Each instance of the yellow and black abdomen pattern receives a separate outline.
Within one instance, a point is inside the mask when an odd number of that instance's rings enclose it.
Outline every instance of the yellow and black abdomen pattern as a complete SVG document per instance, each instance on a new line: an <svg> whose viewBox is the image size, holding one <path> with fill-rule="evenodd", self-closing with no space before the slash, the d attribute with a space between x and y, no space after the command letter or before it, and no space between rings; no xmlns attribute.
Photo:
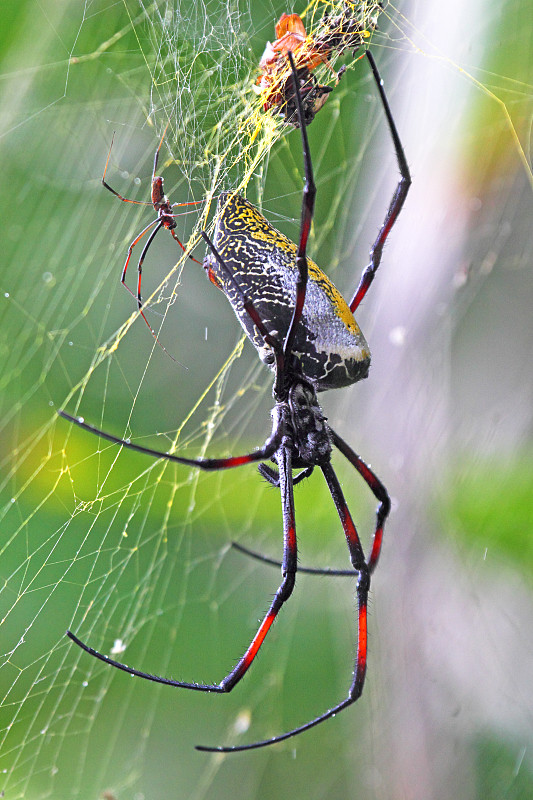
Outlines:
<svg viewBox="0 0 533 800"><path fill-rule="evenodd" d="M297 271L296 266L297 247L292 241L272 227L256 208L239 195L224 193L219 198L213 244L242 291L253 303L269 332L283 342L291 320L295 303ZM309 274L305 303L293 350L298 372L320 391L347 386L367 376L370 363L370 351L363 335L342 295L317 265L307 258ZM210 252L203 263L211 278L226 294L241 324L265 363L273 364L272 354L265 346L262 337L243 308L240 297L213 255Z"/></svg>

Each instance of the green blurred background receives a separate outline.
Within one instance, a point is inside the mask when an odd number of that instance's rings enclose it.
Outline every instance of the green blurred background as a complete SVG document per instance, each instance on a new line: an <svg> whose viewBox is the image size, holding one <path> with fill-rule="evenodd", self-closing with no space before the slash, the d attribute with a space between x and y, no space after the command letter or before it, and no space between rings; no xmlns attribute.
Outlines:
<svg viewBox="0 0 533 800"><path fill-rule="evenodd" d="M93 645L139 668L186 680L219 681L244 650L277 585L278 573L231 550L232 539L277 558L282 544L279 498L250 468L206 477L112 448L56 419L60 406L116 433L165 450L180 428L180 444L189 454L242 452L261 444L269 431L270 381L249 344L239 349L240 335L230 307L191 261L153 302L149 318L178 364L157 347L118 279L128 244L151 218L150 209L119 203L99 183L112 135L116 132L107 180L121 193L142 200L148 198L153 154L167 119L172 121L160 161L172 201L202 199L216 170L217 143L249 100L248 79L282 11L304 11L278 3L166 3L3 0L0 33L2 232L0 614L0 787L8 798L151 800L218 798L530 798L533 794L533 388L531 123L533 118L532 0L403 3L386 7L373 43L413 175L413 189L386 251L379 277L357 316L373 350L373 368L366 384L322 398L331 424L376 468L395 501L371 598L369 676L362 701L336 719L276 748L223 758L197 753L192 746L257 740L300 724L341 700L350 684L355 636L354 582L304 576L245 681L227 698L174 691L116 673L76 650L63 635L69 626ZM354 287L397 180L397 167L365 61L350 69L309 130L319 190L311 251L347 296ZM288 236L297 237L301 184L299 134L285 133L253 175L247 193ZM296 500L302 564L346 566L343 534L318 474L298 488ZM180 254L163 231L144 267L146 294L154 292ZM374 503L338 458L345 493L363 534L371 529ZM240 161L217 190L236 186L244 171ZM180 217L179 232L186 241L198 216Z"/></svg>

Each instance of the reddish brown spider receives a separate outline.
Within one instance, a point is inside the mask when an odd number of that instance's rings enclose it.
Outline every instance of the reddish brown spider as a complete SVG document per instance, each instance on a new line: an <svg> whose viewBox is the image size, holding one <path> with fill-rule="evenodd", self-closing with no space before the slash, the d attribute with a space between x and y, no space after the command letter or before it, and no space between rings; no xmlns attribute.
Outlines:
<svg viewBox="0 0 533 800"><path fill-rule="evenodd" d="M179 246L191 260L198 264L202 263L191 255L175 233L177 215L173 213L172 209L197 205L202 201L195 201L171 204L164 191L164 182L162 177L156 176L159 154L168 128L167 124L155 153L151 183L151 202L134 200L124 197L109 185L105 179L110 159L114 139L114 135L111 143L102 178L102 185L119 199L124 202L140 205L152 205L157 217L142 229L129 246L126 260L121 275L121 283L137 301L138 310L157 342L167 352L161 343L144 313L141 292L142 267L147 253L157 234L162 228L169 230L172 236ZM137 267L138 276L137 283L137 290L135 293L126 283L126 275L133 250L138 243L152 227L153 229L141 253Z"/></svg>

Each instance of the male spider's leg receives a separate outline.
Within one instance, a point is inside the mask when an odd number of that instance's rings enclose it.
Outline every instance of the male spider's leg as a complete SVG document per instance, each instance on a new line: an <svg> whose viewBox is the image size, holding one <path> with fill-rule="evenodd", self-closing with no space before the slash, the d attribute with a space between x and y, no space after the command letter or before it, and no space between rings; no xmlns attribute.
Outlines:
<svg viewBox="0 0 533 800"><path fill-rule="evenodd" d="M163 224L160 220L159 223L152 232L142 251L137 268L138 273L137 294L137 298L138 309L142 312L141 282L142 276L142 267L148 250L157 234L163 226ZM127 267L127 262L123 271L123 277L124 279ZM131 254L129 250L128 257L128 261Z"/></svg>
<svg viewBox="0 0 533 800"><path fill-rule="evenodd" d="M206 692L223 693L230 692L241 679L250 667L281 607L290 596L294 586L297 567L297 551L293 494L292 489L291 458L290 449L282 446L280 450L280 472L282 484L282 500L284 536L283 579L275 595L271 605L247 651L232 671L219 684L204 684L185 682L166 678L132 668L105 655L86 644L68 629L67 633L70 639L86 652L99 660L127 673L156 683Z"/></svg>
<svg viewBox="0 0 533 800"><path fill-rule="evenodd" d="M146 253L154 238L161 228L163 224L160 220L155 220L145 227L141 232L129 246L127 258L122 272L121 283L137 301L138 309L141 316L145 322L156 342L163 350L174 362L179 363L176 358L172 355L160 341L157 334L148 320L142 308L141 286L142 266ZM151 234L141 254L138 264L138 277L137 294L134 293L125 282L127 270L132 253L134 247L150 228L155 225L157 226Z"/></svg>
<svg viewBox="0 0 533 800"><path fill-rule="evenodd" d="M370 262L362 274L359 285L349 306L352 313L356 310L371 284L381 261L383 249L388 236L403 206L411 184L411 177L404 151L383 86L383 83L372 54L367 49L366 53L379 93L393 142L401 178L396 188L383 224L370 252Z"/></svg>
<svg viewBox="0 0 533 800"><path fill-rule="evenodd" d="M189 259L196 263L201 265L203 263L198 260L193 256L189 252L184 245L177 236L174 229L169 229L172 236L186 255L187 255ZM175 204L178 205L189 205L189 203L185 204Z"/></svg>
<svg viewBox="0 0 533 800"><path fill-rule="evenodd" d="M314 575L349 577L353 579L355 574L353 569L349 570L343 570L331 568L315 568L298 565L298 573L302 573ZM254 559L279 568L282 566L281 562L254 551L234 541L230 545L238 551Z"/></svg>
<svg viewBox="0 0 533 800"><path fill-rule="evenodd" d="M303 111L298 77L292 52L288 51L288 56L291 67L297 114L301 132L305 176L302 200L300 234L296 260L298 275L296 286L296 293L295 306L284 344L284 354L287 366L290 359L298 325L301 319L306 295L308 276L308 268L306 254L307 243L314 213L316 190L313 173L312 163ZM281 383L284 375L277 375L275 392L282 389Z"/></svg>
<svg viewBox="0 0 533 800"><path fill-rule="evenodd" d="M170 119L166 125L156 151L154 155L154 161L152 177L152 181L155 179L158 162L159 154L168 128L170 123Z"/></svg>
<svg viewBox="0 0 533 800"><path fill-rule="evenodd" d="M374 571L380 555L383 537L384 526L391 509L391 502L387 491L384 485L370 468L341 437L329 427L333 443L355 468L367 484L379 503L376 513L376 524L372 542L371 552L367 561L370 574Z"/></svg>
<svg viewBox="0 0 533 800"><path fill-rule="evenodd" d="M85 422L83 418L73 416L62 410L58 410L58 415L85 430L111 442L125 447L129 449L152 457L206 470L218 470L236 467L270 458L280 445L283 431L279 419L275 418L271 434L266 441L263 447L251 453L243 455L224 458L205 458L191 459L145 447L115 436Z"/></svg>
<svg viewBox="0 0 533 800"><path fill-rule="evenodd" d="M121 283L130 293L135 299L138 299L138 294L136 295L128 286L125 282L127 271L133 250L137 244L150 229L155 225L157 225L156 233L161 227L162 223L158 220L154 220L147 225L136 237L129 246L126 260L121 275ZM152 233L149 241L153 240L154 233ZM142 259L146 248L145 248L141 257Z"/></svg>
<svg viewBox="0 0 533 800"><path fill-rule="evenodd" d="M111 145L108 154L103 174L101 181L103 186L119 199L124 202L133 203L131 204L147 205L151 206L152 202L134 200L126 198L121 195L108 184L105 180L105 178L109 162L115 134L113 133Z"/></svg>

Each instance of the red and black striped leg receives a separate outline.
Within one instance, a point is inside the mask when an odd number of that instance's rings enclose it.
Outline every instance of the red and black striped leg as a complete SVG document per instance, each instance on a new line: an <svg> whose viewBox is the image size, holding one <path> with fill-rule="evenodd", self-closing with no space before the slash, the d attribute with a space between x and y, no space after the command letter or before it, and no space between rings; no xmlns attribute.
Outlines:
<svg viewBox="0 0 533 800"><path fill-rule="evenodd" d="M284 352L286 364L289 364L297 328L301 318L305 301L308 277L308 268L306 256L306 249L314 212L316 189L304 115L303 111L298 77L294 61L293 55L289 50L288 55L291 66L297 113L301 134L304 165L304 183L301 214L300 233L296 262L298 273L295 306L284 344ZM282 376L278 376L275 393L283 390L280 381Z"/></svg>
<svg viewBox="0 0 533 800"><path fill-rule="evenodd" d="M66 631L69 638L90 655L126 673L143 678L152 682L199 691L218 693L229 693L246 673L253 661L284 602L289 598L294 587L297 567L297 550L290 450L284 446L279 451L278 460L281 481L284 534L283 578L270 607L247 651L232 671L219 684L204 684L179 681L151 674L132 668L105 655L84 643L70 631Z"/></svg>
<svg viewBox="0 0 533 800"><path fill-rule="evenodd" d="M275 595L270 608L263 620L256 635L245 654L233 670L221 683L226 691L230 691L241 679L249 668L281 608L291 595L294 587L297 568L297 545L295 525L295 516L290 449L282 445L278 451L277 460L279 468L284 542L283 546L282 581Z"/></svg>
<svg viewBox="0 0 533 800"><path fill-rule="evenodd" d="M155 237L164 225L160 220L158 224L150 235L141 253L137 267L138 276L137 285L137 300L138 308L144 319L144 315L142 312L142 305L143 305L141 293L142 267L147 253ZM131 246L128 254L128 258L123 271L123 284L126 275L127 263L131 254Z"/></svg>
<svg viewBox="0 0 533 800"><path fill-rule="evenodd" d="M382 545L384 526L391 509L391 502L387 491L384 485L370 468L341 437L330 428L333 443L355 468L367 484L379 503L376 513L376 524L372 542L371 552L367 561L369 571L371 575L377 564L380 554Z"/></svg>
<svg viewBox="0 0 533 800"><path fill-rule="evenodd" d="M154 220L147 225L136 237L129 246L126 260L121 275L121 283L130 293L138 301L139 291L138 289L137 295L132 291L126 283L126 275L133 250L138 243L153 226L157 225L156 230L151 235L148 242L150 244L154 236L161 228L161 222L158 220ZM144 258L146 247L145 247L141 256L142 260L144 260Z"/></svg>
<svg viewBox="0 0 533 800"><path fill-rule="evenodd" d="M339 515L348 545L352 563L358 576L357 590L358 604L358 641L354 675L347 698L321 715L305 724L278 736L250 744L231 747L213 747L197 746L197 750L223 752L237 752L261 748L284 741L308 730L336 715L357 701L362 693L366 673L367 653L367 612L370 575L358 534L345 501L339 482L330 463L320 465Z"/></svg>
<svg viewBox="0 0 533 800"><path fill-rule="evenodd" d="M367 655L367 617L368 597L370 586L370 570L365 558L360 539L348 508L338 479L329 461L321 467L342 524L349 550L351 562L358 575L357 588L358 610L358 626L357 651L353 682L350 688L349 695L351 702L355 702L360 696L362 692L366 673Z"/></svg>
<svg viewBox="0 0 533 800"><path fill-rule="evenodd" d="M192 467L197 467L206 471L232 468L270 458L278 448L281 442L282 432L281 420L278 414L273 412L274 416L272 432L261 449L244 455L224 458L205 458L191 459L138 445L128 440L122 439L95 427L88 423L81 417L75 417L60 409L58 415L85 430L111 442L129 449L158 459L162 459Z"/></svg>
<svg viewBox="0 0 533 800"><path fill-rule="evenodd" d="M185 246L178 237L173 229L169 228L171 234L174 239L180 247L190 260L202 266L202 262L197 259L187 250ZM171 207L186 205L189 205L189 203L185 204L175 204Z"/></svg>
<svg viewBox="0 0 533 800"><path fill-rule="evenodd" d="M124 202L129 203L140 205L152 205L152 203L147 201L142 201L130 199L123 196L114 189L107 183L105 179L110 159L110 157L114 141L114 132L113 135L106 162L104 170L101 181L103 186L115 196L119 199Z"/></svg>
<svg viewBox="0 0 533 800"><path fill-rule="evenodd" d="M175 361L176 360L167 350L159 340L157 335L144 313L142 306L141 288L142 266L147 252L155 237L162 227L162 222L155 220L145 227L129 246L126 260L122 272L121 279L121 283L136 300L139 312L159 346ZM150 229L153 225L156 225L142 251L137 268L138 272L137 293L133 292L126 283L126 275L133 250L136 245L140 240Z"/></svg>
<svg viewBox="0 0 533 800"><path fill-rule="evenodd" d="M367 50L366 53L378 90L393 142L401 178L396 188L384 222L370 252L370 262L363 273L358 287L350 304L350 309L353 313L362 301L373 280L381 261L383 249L388 236L399 215L404 203L411 184L411 177L404 151L390 108L383 86L383 82L380 75L371 52Z"/></svg>

